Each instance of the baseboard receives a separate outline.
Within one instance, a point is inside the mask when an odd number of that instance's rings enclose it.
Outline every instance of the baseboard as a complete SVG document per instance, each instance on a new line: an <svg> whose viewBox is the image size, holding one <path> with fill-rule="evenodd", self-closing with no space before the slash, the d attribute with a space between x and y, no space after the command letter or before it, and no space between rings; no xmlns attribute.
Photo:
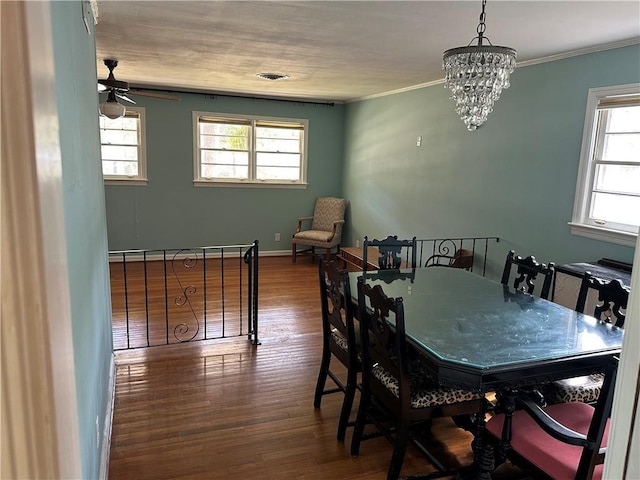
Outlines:
<svg viewBox="0 0 640 480"><path fill-rule="evenodd" d="M108 480L110 451L113 417L115 397L115 366L114 355L112 352L110 362L108 384L108 398L109 398L105 415L103 432L102 447L100 458L100 470L99 472L101 480Z"/></svg>
<svg viewBox="0 0 640 480"><path fill-rule="evenodd" d="M259 251L259 257L291 256L291 250L287 250L271 251ZM126 255L127 261L143 261L144 257L142 253L132 253ZM146 261L154 261L163 260L164 258L163 253L156 253L152 254L146 254ZM111 263L122 262L122 257L121 253L116 255L109 255L109 262ZM233 252L229 253L225 253L225 258L238 258L241 254L238 252ZM220 258L221 254L208 253L206 258ZM177 256L176 258L181 259L188 258L190 254L186 253ZM166 259L171 260L174 256L168 256Z"/></svg>

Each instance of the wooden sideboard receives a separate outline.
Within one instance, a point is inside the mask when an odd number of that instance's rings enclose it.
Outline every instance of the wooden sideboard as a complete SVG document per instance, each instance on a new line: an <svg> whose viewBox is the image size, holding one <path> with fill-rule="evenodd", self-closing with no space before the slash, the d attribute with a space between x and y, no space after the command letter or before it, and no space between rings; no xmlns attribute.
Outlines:
<svg viewBox="0 0 640 480"><path fill-rule="evenodd" d="M340 247L338 253L338 257L343 263L344 267L351 271L362 271L363 267L363 247ZM376 263L380 253L376 247L368 247L367 258L368 267L367 270L377 270L378 268L377 263Z"/></svg>

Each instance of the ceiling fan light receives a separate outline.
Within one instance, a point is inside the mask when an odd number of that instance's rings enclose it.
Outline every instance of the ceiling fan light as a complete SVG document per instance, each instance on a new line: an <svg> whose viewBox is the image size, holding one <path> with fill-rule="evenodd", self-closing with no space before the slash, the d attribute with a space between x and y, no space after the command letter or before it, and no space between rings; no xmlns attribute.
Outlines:
<svg viewBox="0 0 640 480"><path fill-rule="evenodd" d="M116 100L108 99L107 101L101 104L99 109L101 115L105 116L111 119L116 119L124 116L125 112L125 106L117 102Z"/></svg>

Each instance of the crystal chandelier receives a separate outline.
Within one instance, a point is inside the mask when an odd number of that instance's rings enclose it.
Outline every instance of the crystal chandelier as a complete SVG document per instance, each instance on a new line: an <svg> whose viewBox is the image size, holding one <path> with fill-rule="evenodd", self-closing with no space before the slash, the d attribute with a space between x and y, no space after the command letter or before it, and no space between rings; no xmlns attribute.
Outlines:
<svg viewBox="0 0 640 480"><path fill-rule="evenodd" d="M502 90L510 86L509 77L516 67L516 51L512 48L492 45L488 38L484 37L486 16L485 11L486 0L482 0L482 10L477 28L478 35L467 46L454 48L445 51L443 55L443 68L446 74L445 81L445 87L450 89L451 93L450 98L456 102L456 111L463 121L469 131L473 131L485 122L489 113L493 110L493 105L500 97ZM490 45L483 45L483 40L487 41ZM477 45L470 44L477 39Z"/></svg>

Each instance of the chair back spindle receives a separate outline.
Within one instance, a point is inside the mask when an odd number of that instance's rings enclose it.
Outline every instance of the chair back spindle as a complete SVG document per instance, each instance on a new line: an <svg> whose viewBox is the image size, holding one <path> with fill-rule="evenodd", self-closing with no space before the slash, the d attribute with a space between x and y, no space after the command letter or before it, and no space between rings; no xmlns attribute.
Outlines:
<svg viewBox="0 0 640 480"><path fill-rule="evenodd" d="M374 239L370 240L365 235L363 243L363 271L366 271L368 263L368 251L369 247L377 247L379 254L377 261L378 268L381 270L407 268L415 268L417 265L417 247L416 236L409 240L399 240L397 236L388 236L382 240Z"/></svg>
<svg viewBox="0 0 640 480"><path fill-rule="evenodd" d="M516 254L512 249L507 255L501 281L505 285L509 285L512 266L516 265L516 273L512 285L514 289L533 295L539 274L542 278L543 276L539 296L540 298L549 299L552 284L555 271L555 264L551 262L547 264L537 262L534 256L528 256L524 258Z"/></svg>
<svg viewBox="0 0 640 480"><path fill-rule="evenodd" d="M585 312L587 297L590 290L596 290L598 293L598 303L594 306L593 316L599 320L604 321L613 325L618 328L624 328L624 324L626 317L626 310L630 293L630 288L623 286L619 280L615 279L608 281L592 276L590 272L585 272L582 279L575 310L581 313Z"/></svg>

